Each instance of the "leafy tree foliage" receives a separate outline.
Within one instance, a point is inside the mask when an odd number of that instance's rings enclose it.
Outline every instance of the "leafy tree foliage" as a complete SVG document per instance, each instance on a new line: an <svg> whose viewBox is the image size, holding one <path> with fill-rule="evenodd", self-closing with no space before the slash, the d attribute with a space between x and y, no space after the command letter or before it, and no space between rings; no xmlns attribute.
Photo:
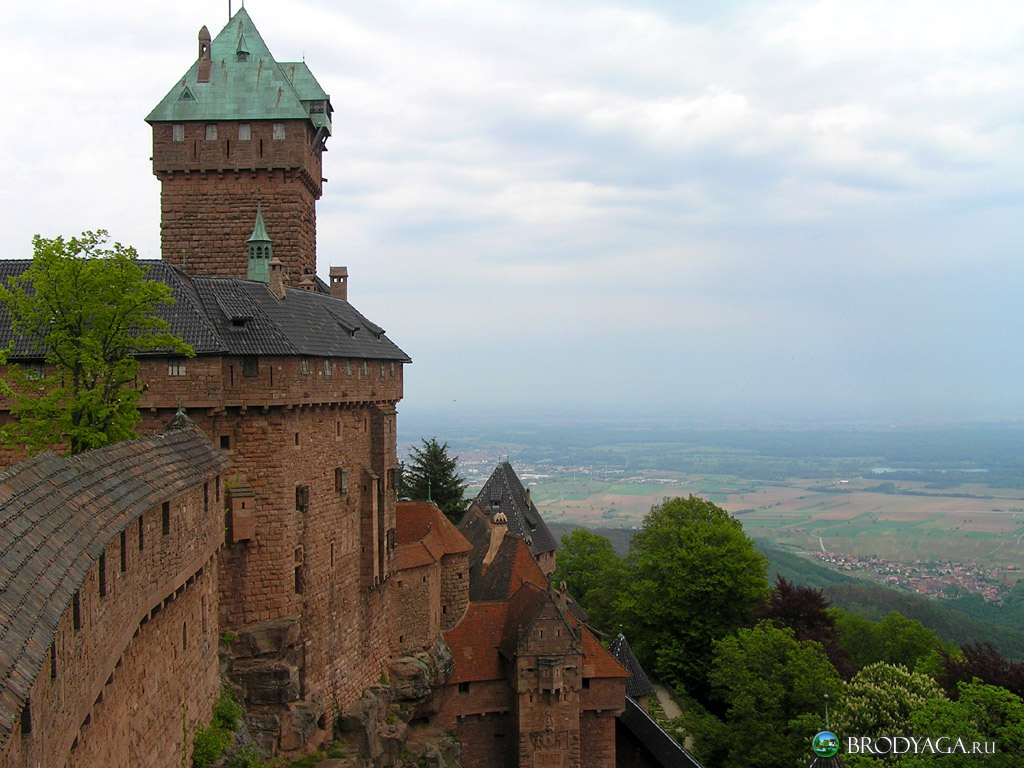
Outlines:
<svg viewBox="0 0 1024 768"><path fill-rule="evenodd" d="M810 640L820 644L833 665L842 676L849 677L855 671L849 661L849 654L839 647L839 633L834 615L829 612L830 605L821 590L795 584L777 573L776 582L766 601L752 612L752 621L769 620L777 627L791 629L798 641Z"/></svg>
<svg viewBox="0 0 1024 768"><path fill-rule="evenodd" d="M724 704L726 720L720 724L711 723L706 715L694 722L697 739L696 749L707 762L729 768L787 768L807 762L811 736L823 728L825 693L834 699L842 689L840 677L816 641L797 641L791 629L774 627L770 621L762 621L752 628L744 628L716 643L713 664L709 679L713 698Z"/></svg>
<svg viewBox="0 0 1024 768"><path fill-rule="evenodd" d="M840 645L849 655L854 668L863 668L879 661L894 665L903 665L910 669L915 669L921 660L929 658L941 644L936 634L918 621L905 618L896 611L892 611L879 622L872 621L857 614L843 611L835 611L837 625L840 637Z"/></svg>
<svg viewBox="0 0 1024 768"><path fill-rule="evenodd" d="M419 501L432 500L451 521L457 524L466 508L464 497L466 482L457 473L457 457L449 457L447 442L440 444L435 436L428 440L423 438L421 447L412 446L410 450L410 464L400 466L398 489L399 497Z"/></svg>
<svg viewBox="0 0 1024 768"><path fill-rule="evenodd" d="M908 768L926 768L933 765L937 768L966 768L983 764L987 768L1013 768L1024 764L1024 700L1003 688L975 681L971 683L959 682L956 700L932 699L910 715L910 732L921 738L960 737L966 742L996 742L996 754L981 758L973 754L921 755L904 757L899 764Z"/></svg>
<svg viewBox="0 0 1024 768"><path fill-rule="evenodd" d="M581 528L562 536L560 546L556 555L557 569L551 580L557 585L564 580L571 595L580 601L592 589L598 586L602 576L614 563L618 558L609 539Z"/></svg>
<svg viewBox="0 0 1024 768"><path fill-rule="evenodd" d="M989 643L979 643L972 646L963 645L958 652L940 648L940 657L941 669L938 676L938 681L952 698L956 698L960 683L966 683L977 679L986 684L1001 686L1017 696L1024 697L1024 663L1010 661L1003 656Z"/></svg>
<svg viewBox="0 0 1024 768"><path fill-rule="evenodd" d="M654 507L633 539L626 567L626 579L615 605L642 662L670 685L681 685L698 700L705 700L708 692L707 676L711 666L715 642L734 631L766 593L765 560L742 530L740 523L711 502L693 496L672 499Z"/></svg>
<svg viewBox="0 0 1024 768"><path fill-rule="evenodd" d="M844 687L841 697L841 703L835 714L833 724L837 733L872 737L908 734L911 716L928 702L935 700L945 701L946 697L936 682L927 675L910 671L904 666L879 662L869 665L856 674Z"/></svg>
<svg viewBox="0 0 1024 768"><path fill-rule="evenodd" d="M168 324L156 315L158 306L173 302L168 286L145 279L145 268L138 263L135 249L116 243L107 248L107 233L102 230L67 239L34 237L32 266L0 288L0 300L9 312L14 332L35 342L51 373L41 377L37 373L12 363L0 387L13 401L14 422L3 429L3 439L23 444L30 452L64 444L74 454L132 437L139 418L137 403L141 391L133 385L139 369L135 354L163 350L176 355L191 355L193 350L168 332ZM7 349L0 360L7 363L11 349Z"/></svg>

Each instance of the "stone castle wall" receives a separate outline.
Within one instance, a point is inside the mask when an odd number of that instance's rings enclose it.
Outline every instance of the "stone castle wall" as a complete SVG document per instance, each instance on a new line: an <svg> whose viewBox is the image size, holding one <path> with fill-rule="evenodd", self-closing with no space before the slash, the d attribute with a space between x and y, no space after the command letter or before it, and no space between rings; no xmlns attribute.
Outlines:
<svg viewBox="0 0 1024 768"><path fill-rule="evenodd" d="M169 501L165 534L163 505L147 510L107 546L102 559L91 566L75 598L62 614L48 663L36 678L29 700L30 731L13 734L0 755L0 766L112 766L161 768L190 760L191 736L207 720L218 693L217 550L224 534L213 496L214 479ZM190 739L183 739L183 728L188 730Z"/></svg>

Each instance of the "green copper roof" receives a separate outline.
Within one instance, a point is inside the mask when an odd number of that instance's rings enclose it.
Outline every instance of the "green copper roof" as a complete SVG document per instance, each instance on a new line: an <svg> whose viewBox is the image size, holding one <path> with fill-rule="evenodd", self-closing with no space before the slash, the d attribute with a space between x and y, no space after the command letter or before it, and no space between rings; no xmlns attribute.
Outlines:
<svg viewBox="0 0 1024 768"><path fill-rule="evenodd" d="M258 203L257 215L253 232L247 242L270 242L271 240L267 232L261 208L261 203Z"/></svg>
<svg viewBox="0 0 1024 768"><path fill-rule="evenodd" d="M245 9L241 8L211 43L211 71L209 82L198 82L199 64L198 59L147 117L147 122L183 122L188 121L309 119L318 127L324 126L330 131L330 113L329 98L304 63L279 64L273 57ZM322 112L310 112L321 102L326 102Z"/></svg>

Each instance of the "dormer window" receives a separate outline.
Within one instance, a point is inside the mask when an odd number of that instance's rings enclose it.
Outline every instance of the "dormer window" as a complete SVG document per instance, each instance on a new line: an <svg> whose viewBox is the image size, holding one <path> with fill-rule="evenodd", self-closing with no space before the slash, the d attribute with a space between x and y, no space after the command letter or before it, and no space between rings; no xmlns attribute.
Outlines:
<svg viewBox="0 0 1024 768"><path fill-rule="evenodd" d="M236 54L236 60L240 62L244 62L248 61L249 53L246 51L239 50Z"/></svg>
<svg viewBox="0 0 1024 768"><path fill-rule="evenodd" d="M322 101L313 101L310 105L310 114L321 114L325 113L326 109L326 102Z"/></svg>

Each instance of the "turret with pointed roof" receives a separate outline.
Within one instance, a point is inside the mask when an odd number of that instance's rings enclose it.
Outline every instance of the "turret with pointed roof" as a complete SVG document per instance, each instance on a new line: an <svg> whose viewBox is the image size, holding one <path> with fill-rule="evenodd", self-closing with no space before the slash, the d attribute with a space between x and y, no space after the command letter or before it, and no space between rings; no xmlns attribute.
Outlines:
<svg viewBox="0 0 1024 768"><path fill-rule="evenodd" d="M316 201L322 193L322 154L331 131L332 108L329 97L304 62L277 62L245 9L240 9L213 39L204 26L199 34L198 58L146 118L153 129L153 170L161 183L162 257L196 275L247 278L249 267L239 246L246 240L253 205L260 198L269 229L275 232L275 255L282 260L289 284L296 284L304 273L316 271Z"/></svg>

